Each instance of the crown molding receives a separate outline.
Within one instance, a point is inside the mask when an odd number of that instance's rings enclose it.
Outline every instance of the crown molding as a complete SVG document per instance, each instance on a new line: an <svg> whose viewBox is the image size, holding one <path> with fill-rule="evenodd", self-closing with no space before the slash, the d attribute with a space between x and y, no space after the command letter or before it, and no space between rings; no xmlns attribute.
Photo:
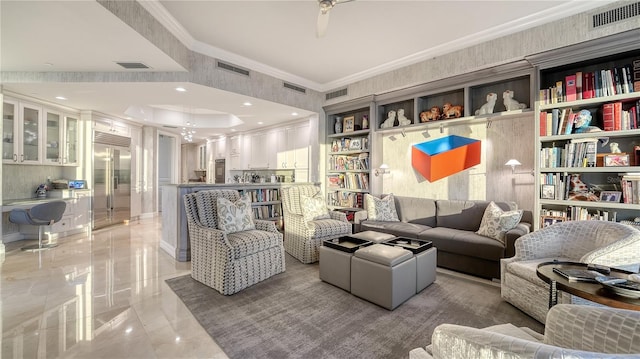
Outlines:
<svg viewBox="0 0 640 359"><path fill-rule="evenodd" d="M145 9L185 45L190 50L208 56L235 64L313 90L323 93L361 81L379 75L469 47L498 38L519 32L554 21L614 3L619 0L600 0L596 1L572 0L562 4L498 26L431 48L404 57L339 79L322 84L298 76L245 57L196 40L191 35L166 9L158 0L139 1Z"/></svg>

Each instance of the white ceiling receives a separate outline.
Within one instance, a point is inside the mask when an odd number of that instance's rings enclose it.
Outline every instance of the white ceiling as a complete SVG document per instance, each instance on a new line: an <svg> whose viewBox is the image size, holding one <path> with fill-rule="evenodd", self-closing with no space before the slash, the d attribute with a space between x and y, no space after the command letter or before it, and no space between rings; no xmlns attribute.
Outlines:
<svg viewBox="0 0 640 359"><path fill-rule="evenodd" d="M317 91L326 91L396 68L607 4L613 1L391 1L357 0L338 4L331 10L328 29L324 37L318 39L315 33L318 5L316 0L263 1L194 1L182 0L160 1L153 0L139 2L191 50L274 76ZM97 72L96 82L59 82L25 83L5 81L2 86L6 90L81 110L88 109L123 118L134 108L144 110L145 116L138 110L134 120L157 125L180 126L190 120L198 125L197 138L228 134L232 130L245 131L309 116L311 112L190 83L133 83L101 82L99 74L125 71L115 61L141 61L153 69L141 71L186 72L183 67L95 1L19 1L1 0L0 5L0 69L4 72ZM179 84L188 91L180 94L174 90ZM57 100L54 96L65 96L67 100ZM244 124L230 127L240 119ZM248 100L253 106L242 106Z"/></svg>

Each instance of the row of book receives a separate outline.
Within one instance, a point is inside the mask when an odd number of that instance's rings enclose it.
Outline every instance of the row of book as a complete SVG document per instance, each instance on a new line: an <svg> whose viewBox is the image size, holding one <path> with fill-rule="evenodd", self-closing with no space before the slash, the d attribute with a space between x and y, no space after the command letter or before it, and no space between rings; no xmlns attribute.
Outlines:
<svg viewBox="0 0 640 359"><path fill-rule="evenodd" d="M331 152L356 151L364 150L368 150L369 146L368 137L344 137L339 140L334 140L332 143Z"/></svg>
<svg viewBox="0 0 640 359"><path fill-rule="evenodd" d="M602 117L603 129L606 131L613 131L637 129L640 128L640 100L638 100L626 109L623 107L623 103L619 101L602 105Z"/></svg>
<svg viewBox="0 0 640 359"><path fill-rule="evenodd" d="M264 219L266 220L281 217L280 205L264 205L262 206L257 206L252 208L253 216L256 219Z"/></svg>
<svg viewBox="0 0 640 359"><path fill-rule="evenodd" d="M640 173L636 174L629 174L623 175L621 179L622 195L623 203L632 204L640 204Z"/></svg>
<svg viewBox="0 0 640 359"><path fill-rule="evenodd" d="M369 170L369 153L362 153L355 155L329 155L329 170L335 170L339 171L346 170Z"/></svg>
<svg viewBox="0 0 640 359"><path fill-rule="evenodd" d="M329 206L340 207L363 208L364 193L360 193L339 191L332 192L328 192L327 197L327 203Z"/></svg>
<svg viewBox="0 0 640 359"><path fill-rule="evenodd" d="M640 91L640 69L635 69L640 66L640 59L634 61L633 66L629 64L623 66L589 72L583 72L581 71L565 76L564 81L557 81L555 85L545 89L541 89L539 93L539 101L543 104L549 104L601 97L629 93L636 91Z"/></svg>
<svg viewBox="0 0 640 359"><path fill-rule="evenodd" d="M540 167L545 168L568 167L596 167L597 157L597 139L575 139L570 142L566 143L563 148L559 147L542 148L540 152Z"/></svg>
<svg viewBox="0 0 640 359"><path fill-rule="evenodd" d="M278 189L257 189L253 190L241 190L240 193L241 195L246 194L248 195L252 202L263 202L276 201L280 201L280 193Z"/></svg>
<svg viewBox="0 0 640 359"><path fill-rule="evenodd" d="M327 174L327 183L329 188L337 188L354 189L369 190L369 177L368 173L342 173L340 174Z"/></svg>
<svg viewBox="0 0 640 359"><path fill-rule="evenodd" d="M579 206L568 206L565 211L546 209L541 209L541 223L544 225L546 218L552 218L561 219L561 221L586 220L617 221L617 212L608 210L596 209L590 209Z"/></svg>

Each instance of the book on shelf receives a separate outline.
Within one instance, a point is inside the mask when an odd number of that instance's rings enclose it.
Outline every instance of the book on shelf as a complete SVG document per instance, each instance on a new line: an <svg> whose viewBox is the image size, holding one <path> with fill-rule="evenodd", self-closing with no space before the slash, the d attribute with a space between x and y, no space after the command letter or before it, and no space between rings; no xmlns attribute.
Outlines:
<svg viewBox="0 0 640 359"><path fill-rule="evenodd" d="M541 111L539 115L540 135L541 136L545 136L547 135L546 124L547 113L545 111Z"/></svg>
<svg viewBox="0 0 640 359"><path fill-rule="evenodd" d="M576 80L577 74L571 74L573 75L568 75L565 77L566 95L566 101L573 101L577 100L577 93Z"/></svg>
<svg viewBox="0 0 640 359"><path fill-rule="evenodd" d="M579 71L575 73L576 79L576 99L578 100L582 100L583 86L583 75L581 71Z"/></svg>
<svg viewBox="0 0 640 359"><path fill-rule="evenodd" d="M551 135L556 135L558 134L557 129L558 131L558 126L559 118L560 114L559 109L552 109L552 120L551 124L552 128Z"/></svg>
<svg viewBox="0 0 640 359"><path fill-rule="evenodd" d="M575 282L579 281L586 282L597 282L596 279L598 276L602 276L602 274L598 272L590 270L584 269L562 268L553 268L553 271L566 279L570 282Z"/></svg>

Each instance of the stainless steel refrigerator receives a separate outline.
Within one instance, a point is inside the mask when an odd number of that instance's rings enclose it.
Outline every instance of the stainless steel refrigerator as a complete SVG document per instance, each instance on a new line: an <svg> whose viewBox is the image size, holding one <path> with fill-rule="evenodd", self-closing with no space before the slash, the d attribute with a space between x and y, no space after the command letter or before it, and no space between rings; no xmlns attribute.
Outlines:
<svg viewBox="0 0 640 359"><path fill-rule="evenodd" d="M94 138L94 177L93 218L93 230L114 224L122 223L130 219L131 191L131 153L128 147L109 145L111 144L96 143Z"/></svg>

